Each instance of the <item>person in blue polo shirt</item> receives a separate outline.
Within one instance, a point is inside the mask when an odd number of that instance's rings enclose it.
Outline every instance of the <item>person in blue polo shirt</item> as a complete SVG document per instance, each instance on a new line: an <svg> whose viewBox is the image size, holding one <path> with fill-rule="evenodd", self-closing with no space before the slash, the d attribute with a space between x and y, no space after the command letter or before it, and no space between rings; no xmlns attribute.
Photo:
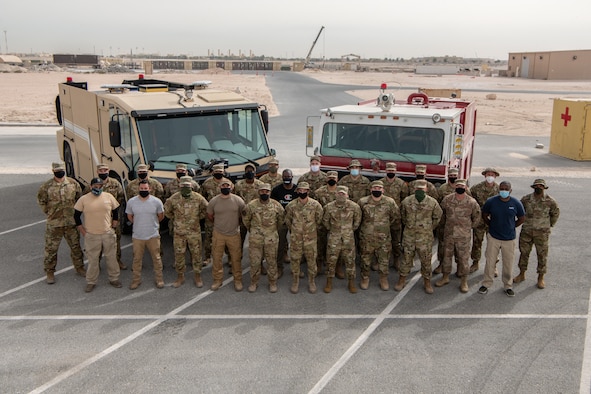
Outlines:
<svg viewBox="0 0 591 394"><path fill-rule="evenodd" d="M482 208L482 218L485 224L489 225L489 232L487 235L487 245L485 254L486 262L483 281L481 286L478 291L481 294L486 294L489 288L493 283L495 269L500 250L502 259L502 279L504 286L504 291L506 295L512 297L515 295L512 289L513 276L512 272L513 266L516 241L516 228L525 222L525 211L521 202L517 199L510 196L512 190L511 183L507 181L502 181L499 186L499 195L489 198Z"/></svg>

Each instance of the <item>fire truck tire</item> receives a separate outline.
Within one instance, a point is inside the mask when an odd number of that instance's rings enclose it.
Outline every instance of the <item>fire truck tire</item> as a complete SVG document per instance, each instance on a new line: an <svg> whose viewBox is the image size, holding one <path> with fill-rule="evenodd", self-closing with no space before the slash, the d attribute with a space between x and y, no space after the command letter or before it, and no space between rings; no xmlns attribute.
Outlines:
<svg viewBox="0 0 591 394"><path fill-rule="evenodd" d="M75 179L75 175L74 168L72 153L70 146L68 143L64 143L63 155L66 168L66 175L71 178Z"/></svg>

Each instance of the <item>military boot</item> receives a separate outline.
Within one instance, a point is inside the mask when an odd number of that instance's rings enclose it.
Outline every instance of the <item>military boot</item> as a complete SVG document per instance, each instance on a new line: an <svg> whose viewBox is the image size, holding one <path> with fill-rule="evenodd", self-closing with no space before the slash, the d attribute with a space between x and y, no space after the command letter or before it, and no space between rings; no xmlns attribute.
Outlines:
<svg viewBox="0 0 591 394"><path fill-rule="evenodd" d="M442 264L440 263L435 269L433 272L433 274L441 274L442 272Z"/></svg>
<svg viewBox="0 0 591 394"><path fill-rule="evenodd" d="M309 289L309 293L314 294L317 292L317 288L315 283L315 279L314 275L309 275L308 278L309 286L308 291Z"/></svg>
<svg viewBox="0 0 591 394"><path fill-rule="evenodd" d="M46 273L46 283L49 284L53 284L55 283L55 279L54 272L50 272L52 271Z"/></svg>
<svg viewBox="0 0 591 394"><path fill-rule="evenodd" d="M537 286L539 289L543 289L545 288L544 275L545 274L538 274L538 277Z"/></svg>
<svg viewBox="0 0 591 394"><path fill-rule="evenodd" d="M396 291L400 291L405 287L406 283L406 276L400 275L397 283L395 284L394 289Z"/></svg>
<svg viewBox="0 0 591 394"><path fill-rule="evenodd" d="M330 293L332 290L332 284L333 278L331 277L327 277L327 281L325 286L323 290L324 290L325 293Z"/></svg>
<svg viewBox="0 0 591 394"><path fill-rule="evenodd" d="M337 261L336 267L336 271L335 276L340 279L344 279L345 278L344 267L343 263L342 263L339 261Z"/></svg>
<svg viewBox="0 0 591 394"><path fill-rule="evenodd" d="M363 273L361 276L360 286L359 287L363 290L367 290L369 286L369 277L368 273Z"/></svg>
<svg viewBox="0 0 591 394"><path fill-rule="evenodd" d="M158 289L162 289L164 286L163 276L162 271L160 271L155 274L155 280L156 286Z"/></svg>
<svg viewBox="0 0 591 394"><path fill-rule="evenodd" d="M441 279L435 282L435 286L437 287L441 287L448 284L450 281L449 277L449 273L443 273L443 275Z"/></svg>
<svg viewBox="0 0 591 394"><path fill-rule="evenodd" d="M269 281L269 292L272 293L276 293L278 291L277 284L275 280L271 280L273 281Z"/></svg>
<svg viewBox="0 0 591 394"><path fill-rule="evenodd" d="M185 278L184 273L179 273L178 272L176 281L173 283L173 287L176 288L177 288L183 285L185 281Z"/></svg>
<svg viewBox="0 0 591 394"><path fill-rule="evenodd" d="M473 261L473 262L469 269L469 272L472 273L478 270L479 268L479 263L477 261Z"/></svg>
<svg viewBox="0 0 591 394"><path fill-rule="evenodd" d="M134 290L138 288L141 284L141 275L134 273L132 279L132 281L129 287L130 290Z"/></svg>
<svg viewBox="0 0 591 394"><path fill-rule="evenodd" d="M429 294L433 294L434 291L431 285L431 280L428 278L424 278L424 287L425 293Z"/></svg>
<svg viewBox="0 0 591 394"><path fill-rule="evenodd" d="M353 294L357 293L357 289L355 285L355 281L353 278L349 278L348 281L348 290Z"/></svg>
<svg viewBox="0 0 591 394"><path fill-rule="evenodd" d="M126 270L128 269L126 265L123 262L119 261L118 260L119 269L122 270Z"/></svg>
<svg viewBox="0 0 591 394"><path fill-rule="evenodd" d="M525 270L520 270L520 272L513 280L513 282L518 283L519 283L525 280Z"/></svg>
<svg viewBox="0 0 591 394"><path fill-rule="evenodd" d="M379 283L381 290L385 291L389 290L388 275L382 274L380 274Z"/></svg>
<svg viewBox="0 0 591 394"><path fill-rule="evenodd" d="M290 289L290 292L293 294L297 294L299 289L299 273L294 273L292 274L293 280L292 285Z"/></svg>
<svg viewBox="0 0 591 394"><path fill-rule="evenodd" d="M201 277L201 273L195 273L194 276L194 282L196 287L201 288L203 287L203 282Z"/></svg>
<svg viewBox="0 0 591 394"><path fill-rule="evenodd" d="M251 282L248 288L248 292L253 293L257 290L259 277L260 276L256 275L251 278Z"/></svg>
<svg viewBox="0 0 591 394"><path fill-rule="evenodd" d="M82 277L85 277L86 275L86 271L84 267L82 266L77 268L76 269L76 274Z"/></svg>
<svg viewBox="0 0 591 394"><path fill-rule="evenodd" d="M465 293L466 293L469 291L468 280L467 275L465 275L461 277L460 290L460 292Z"/></svg>

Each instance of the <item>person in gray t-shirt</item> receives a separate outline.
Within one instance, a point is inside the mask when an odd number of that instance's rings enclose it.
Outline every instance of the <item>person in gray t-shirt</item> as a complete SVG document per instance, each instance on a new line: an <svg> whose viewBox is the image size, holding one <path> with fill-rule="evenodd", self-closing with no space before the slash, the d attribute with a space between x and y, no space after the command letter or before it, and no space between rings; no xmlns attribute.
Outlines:
<svg viewBox="0 0 591 394"><path fill-rule="evenodd" d="M139 185L139 195L130 199L127 203L126 210L127 218L133 225L132 239L133 249L133 261L132 265L133 277L130 287L131 291L137 289L141 283L142 261L146 246L150 254L153 262L156 286L158 288L163 288L164 286L162 271L162 262L160 254L160 246L159 223L164 217L164 210L162 201L158 198L150 195L150 184L146 181L141 181Z"/></svg>

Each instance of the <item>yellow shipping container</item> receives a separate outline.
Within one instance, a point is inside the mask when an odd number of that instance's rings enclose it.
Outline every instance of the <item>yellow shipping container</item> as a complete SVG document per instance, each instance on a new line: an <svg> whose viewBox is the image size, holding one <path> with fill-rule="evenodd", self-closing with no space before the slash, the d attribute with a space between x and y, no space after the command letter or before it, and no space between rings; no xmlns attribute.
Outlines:
<svg viewBox="0 0 591 394"><path fill-rule="evenodd" d="M551 133L549 152L553 154L579 161L591 160L591 98L558 98L554 100Z"/></svg>

